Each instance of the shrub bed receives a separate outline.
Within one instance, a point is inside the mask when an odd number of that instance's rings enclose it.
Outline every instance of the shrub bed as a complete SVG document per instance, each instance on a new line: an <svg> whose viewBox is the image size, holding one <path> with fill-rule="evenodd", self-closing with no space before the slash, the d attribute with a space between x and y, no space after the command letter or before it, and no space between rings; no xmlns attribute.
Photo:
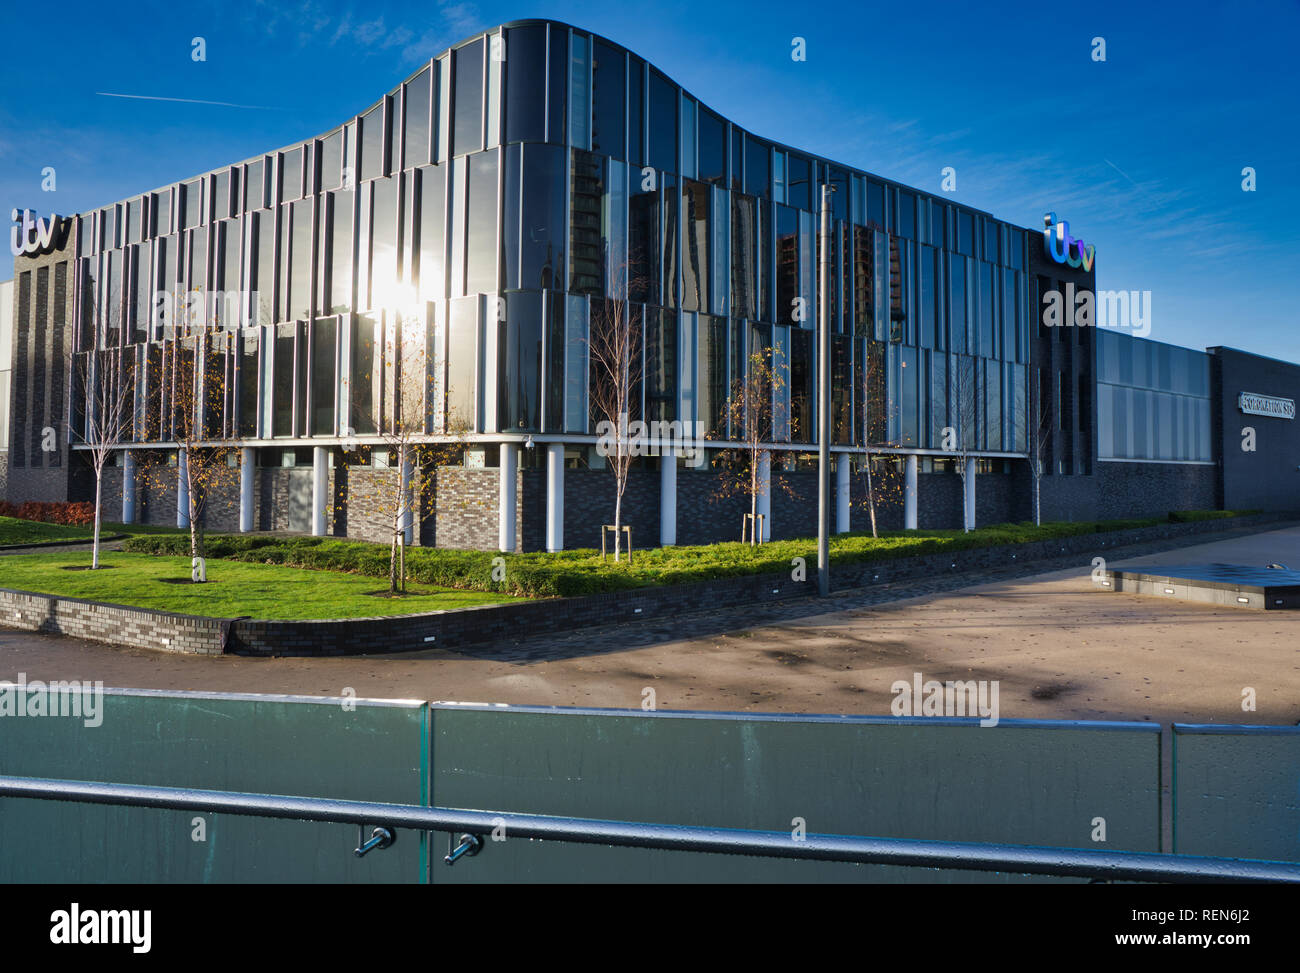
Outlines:
<svg viewBox="0 0 1300 973"><path fill-rule="evenodd" d="M605 560L594 550L499 555L495 552L419 547L406 548L408 582L536 597L569 596L789 570L792 558L803 556L815 571L816 538L770 542L757 548L739 543L649 549L637 552L631 565ZM970 531L913 531L888 533L878 538L859 532L831 537L831 563L841 565L1036 541L1209 518L1182 512L1177 516L1092 522L999 524ZM389 548L382 544L333 538L262 535L209 535L204 542L207 557L342 572L384 578L389 570ZM134 536L124 544L125 550L158 555L189 555L189 538L183 535ZM494 567L505 564L504 580L493 580ZM1233 512L1213 511L1217 516L1234 516Z"/></svg>
<svg viewBox="0 0 1300 973"><path fill-rule="evenodd" d="M94 504L87 502L50 502L32 501L15 504L0 499L0 516L47 523L71 525L83 525L94 524Z"/></svg>

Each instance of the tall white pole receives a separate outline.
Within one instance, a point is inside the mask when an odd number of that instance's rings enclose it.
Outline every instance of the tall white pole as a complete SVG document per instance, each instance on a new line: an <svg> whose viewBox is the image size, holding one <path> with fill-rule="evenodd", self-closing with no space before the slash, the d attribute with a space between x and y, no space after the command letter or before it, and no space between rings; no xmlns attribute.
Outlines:
<svg viewBox="0 0 1300 973"><path fill-rule="evenodd" d="M820 283L820 313L817 317L818 327L818 436L819 458L818 525L818 577L819 593L823 598L829 595L830 472L829 447L830 425L830 316L831 312L829 290L831 234L830 223L830 194L833 188L829 183L821 186L821 223L820 228L821 258L819 262Z"/></svg>

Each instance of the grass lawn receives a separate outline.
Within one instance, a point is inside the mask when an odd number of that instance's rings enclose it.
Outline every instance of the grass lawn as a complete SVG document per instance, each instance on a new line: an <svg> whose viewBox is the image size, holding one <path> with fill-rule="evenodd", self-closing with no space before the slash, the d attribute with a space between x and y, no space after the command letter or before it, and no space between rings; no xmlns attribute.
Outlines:
<svg viewBox="0 0 1300 973"><path fill-rule="evenodd" d="M806 566L816 564L816 538L775 541L755 548L737 543L638 549L631 563L602 560L598 552L587 549L500 555L496 552L413 546L406 551L407 574L416 584L531 597L570 596L655 585L674 584L771 572L791 572L793 558L803 558ZM1183 511L1161 517L1095 522L997 524L972 530L885 531L878 539L861 532L831 536L829 547L833 566L1002 545L1016 545L1098 532L1125 530L1210 517L1233 516L1232 512ZM326 537L208 534L205 547L210 562L224 560L340 572L380 579L388 577L389 550L386 545ZM127 551L173 557L188 552L188 537L138 536L123 543Z"/></svg>
<svg viewBox="0 0 1300 973"><path fill-rule="evenodd" d="M67 570L89 566L89 553L69 554L65 552L0 556L0 587L10 588L190 614L221 617L248 616L261 619L328 619L408 614L504 602L515 599L499 593L454 590L408 581L408 589L419 592L391 599L386 596L387 581L371 577L266 564L211 560L207 561L208 584L190 584L190 558L114 552L101 554L101 570Z"/></svg>
<svg viewBox="0 0 1300 973"><path fill-rule="evenodd" d="M38 543L65 540L69 541L90 540L93 533L93 527L85 525L66 525L46 523L9 517L0 516L0 546Z"/></svg>

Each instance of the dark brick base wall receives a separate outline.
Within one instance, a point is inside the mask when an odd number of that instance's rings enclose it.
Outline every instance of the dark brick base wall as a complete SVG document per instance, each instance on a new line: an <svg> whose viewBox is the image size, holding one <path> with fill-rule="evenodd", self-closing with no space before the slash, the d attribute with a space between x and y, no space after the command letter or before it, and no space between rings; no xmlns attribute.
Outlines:
<svg viewBox="0 0 1300 973"><path fill-rule="evenodd" d="M1217 467L1206 465L1097 462L1091 476L1046 476L1042 478L1042 521L1099 520L1161 516L1171 511L1216 509ZM1030 498L1029 514L1025 519L1032 519L1032 502Z"/></svg>
<svg viewBox="0 0 1300 973"><path fill-rule="evenodd" d="M0 610L7 628L62 635L117 645L183 654L220 655L229 649L230 620L190 616L5 589L0 589Z"/></svg>
<svg viewBox="0 0 1300 973"><path fill-rule="evenodd" d="M610 470L567 469L564 478L564 541L566 549L599 549L601 525L614 523L616 479ZM621 511L621 523L631 527L633 550L659 546L660 536L660 471L631 470L628 475ZM541 512L544 542L545 506L544 477L541 486L543 497ZM679 490L685 473L679 472ZM605 543L612 545L612 536Z"/></svg>

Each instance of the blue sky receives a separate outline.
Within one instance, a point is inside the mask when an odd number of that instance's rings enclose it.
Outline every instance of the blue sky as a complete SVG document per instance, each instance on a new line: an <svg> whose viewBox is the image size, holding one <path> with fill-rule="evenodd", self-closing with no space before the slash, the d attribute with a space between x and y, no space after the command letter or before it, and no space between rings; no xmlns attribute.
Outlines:
<svg viewBox="0 0 1300 973"><path fill-rule="evenodd" d="M1221 344L1300 362L1300 318L1294 306L1300 199L1294 43L1300 36L1300 6L1296 2L1143 4L1123 3L822 3L669 2L624 4L440 2L83 3L57 5L7 4L0 20L10 50L0 65L0 203L49 213L85 210L319 133L366 107L426 59L480 29L520 17L549 17L589 28L649 59L711 107L759 134L931 191L939 191L942 168L956 168L955 199L1032 228L1052 209L1097 250L1098 287L1152 292L1152 338L1197 348ZM99 92L224 102L216 105L107 97ZM41 169L56 167L57 192L41 192ZM191 61L191 38L206 38L207 62ZM807 61L791 60L791 38L806 38ZM1242 168L1256 169L1257 191L1242 192ZM1106 38L1106 62L1092 61L1092 38ZM0 254L0 280L11 276L8 250Z"/></svg>

